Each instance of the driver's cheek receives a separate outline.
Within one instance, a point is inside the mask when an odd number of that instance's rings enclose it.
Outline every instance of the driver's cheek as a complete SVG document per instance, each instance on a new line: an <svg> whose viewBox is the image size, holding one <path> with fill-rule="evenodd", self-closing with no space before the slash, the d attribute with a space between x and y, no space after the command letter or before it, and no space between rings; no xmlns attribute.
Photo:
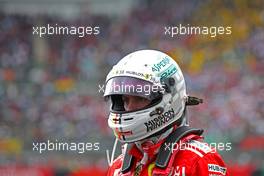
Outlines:
<svg viewBox="0 0 264 176"><path fill-rule="evenodd" d="M143 101L136 99L130 99L130 100L126 102L124 106L126 111L131 111L143 108L145 104L144 101Z"/></svg>
<svg viewBox="0 0 264 176"><path fill-rule="evenodd" d="M126 111L130 111L134 110L135 106L135 102L134 104L133 101L129 100L130 101L126 101L124 105Z"/></svg>

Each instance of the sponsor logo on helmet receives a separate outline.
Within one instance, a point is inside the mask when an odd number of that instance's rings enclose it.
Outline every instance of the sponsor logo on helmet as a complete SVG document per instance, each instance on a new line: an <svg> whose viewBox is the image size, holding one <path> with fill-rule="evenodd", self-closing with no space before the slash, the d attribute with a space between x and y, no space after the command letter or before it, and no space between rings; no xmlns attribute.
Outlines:
<svg viewBox="0 0 264 176"><path fill-rule="evenodd" d="M154 72L159 72L161 69L162 68L166 66L166 65L170 63L170 61L168 57L163 58L159 63L153 65L152 70Z"/></svg>
<svg viewBox="0 0 264 176"><path fill-rule="evenodd" d="M137 72L133 71L126 71L126 74L135 75L140 77L144 77L144 74L142 73Z"/></svg>
<svg viewBox="0 0 264 176"><path fill-rule="evenodd" d="M160 80L164 80L162 79L169 77L178 71L177 70L177 69L173 64L171 65L164 71L159 74L160 76Z"/></svg>
<svg viewBox="0 0 264 176"><path fill-rule="evenodd" d="M157 117L153 119L148 121L149 122L144 123L147 128L147 132L152 131L157 128L163 125L168 122L172 119L174 118L175 114L174 109L172 108L166 112L163 113Z"/></svg>
<svg viewBox="0 0 264 176"><path fill-rule="evenodd" d="M123 70L115 70L111 72L111 77L114 76L122 76L122 75L126 76L128 75L140 77L143 79L148 80L153 80L153 78L152 74L144 73L137 72L133 71L125 70L127 71Z"/></svg>

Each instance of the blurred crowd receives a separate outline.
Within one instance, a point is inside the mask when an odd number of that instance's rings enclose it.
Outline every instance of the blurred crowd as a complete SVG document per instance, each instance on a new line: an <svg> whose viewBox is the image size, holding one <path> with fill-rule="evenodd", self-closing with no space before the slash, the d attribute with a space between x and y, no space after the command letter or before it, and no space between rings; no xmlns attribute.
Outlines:
<svg viewBox="0 0 264 176"><path fill-rule="evenodd" d="M264 26L264 3L260 1L243 1L225 1L211 2L182 1L172 4L166 0L162 4L158 1L147 1L136 6L125 16L116 18L99 15L86 14L75 20L64 20L57 17L12 15L0 14L0 161L0 165L19 163L33 164L37 161L30 159L33 154L32 147L32 142L56 139L67 141L84 141L93 142L104 141L101 145L102 150L92 156L87 155L87 161L83 161L83 165L93 162L96 157L106 161L105 149L109 148L112 140L112 133L107 126L107 119L108 109L103 100L103 93L99 91L99 85L104 84L104 79L107 73L114 64L126 54L135 50L149 48L163 51L174 57L182 68L187 84L189 94L198 96L204 99L204 103L198 107L190 108L188 112L190 121L193 126L204 128L207 142L232 142L232 150L221 152L229 164L253 164L253 167L261 167L263 157L264 113ZM180 23L201 26L232 26L232 35L215 37L196 35L181 36L172 38L164 35L164 26L168 25L172 26ZM82 38L76 36L56 35L41 37L32 35L32 27L47 24L56 24L68 26L100 26L100 34L96 36L89 36ZM74 161L70 159L79 156L57 157L55 153L39 162L49 163L50 158L55 159L58 167L66 166L71 167Z"/></svg>

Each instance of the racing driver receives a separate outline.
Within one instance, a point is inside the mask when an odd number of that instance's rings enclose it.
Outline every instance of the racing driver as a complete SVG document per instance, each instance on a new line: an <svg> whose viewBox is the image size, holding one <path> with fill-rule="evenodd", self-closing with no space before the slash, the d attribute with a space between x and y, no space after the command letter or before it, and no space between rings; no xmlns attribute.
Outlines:
<svg viewBox="0 0 264 176"><path fill-rule="evenodd" d="M181 70L176 62L169 56L162 52L154 50L140 50L129 54L122 59L114 66L107 76L106 80L104 98L110 102L110 112L108 120L108 124L116 136L116 140L111 159L111 161L108 156L109 163L108 176L211 176L223 176L228 175L226 167L221 157L214 148L209 147L207 143L203 142L202 129L191 128L188 123L186 112L186 107L192 105L197 105L202 102L202 99L189 96L186 92L186 87L184 78ZM117 141L121 142L122 146L122 154L115 159L114 156Z"/></svg>

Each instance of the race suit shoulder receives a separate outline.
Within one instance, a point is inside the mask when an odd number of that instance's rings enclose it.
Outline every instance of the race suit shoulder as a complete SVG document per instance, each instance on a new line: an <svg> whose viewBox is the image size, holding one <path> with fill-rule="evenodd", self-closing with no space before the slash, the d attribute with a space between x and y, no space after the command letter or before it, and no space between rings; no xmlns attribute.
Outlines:
<svg viewBox="0 0 264 176"><path fill-rule="evenodd" d="M185 146L178 150L174 150L171 157L170 156L170 161L167 167L162 169L156 166L155 165L155 159L148 162L142 169L138 175L143 176L162 176L160 175L182 176L228 176L227 169L224 162L219 154L215 150L211 148L205 143L196 140L192 140L187 142ZM136 159L130 171L126 173L122 173L121 171L124 155L122 154L116 159L110 167L108 171L108 176L129 176L136 175L137 169L136 167L140 159Z"/></svg>
<svg viewBox="0 0 264 176"><path fill-rule="evenodd" d="M201 142L202 138L201 136L193 134L188 134L172 145L167 147L163 145L163 149L161 146L157 146L158 153L149 158L145 164L141 164L143 156L142 152L138 149L136 145L129 149L128 153L132 158L130 163L129 169L123 171L123 166L126 161L126 154L122 154L113 162L109 168L108 172L108 176L199 176L228 176L227 169L224 162L221 157L214 148L211 148L207 143ZM170 155L166 160L166 165L159 164L159 155L165 156L168 151Z"/></svg>

